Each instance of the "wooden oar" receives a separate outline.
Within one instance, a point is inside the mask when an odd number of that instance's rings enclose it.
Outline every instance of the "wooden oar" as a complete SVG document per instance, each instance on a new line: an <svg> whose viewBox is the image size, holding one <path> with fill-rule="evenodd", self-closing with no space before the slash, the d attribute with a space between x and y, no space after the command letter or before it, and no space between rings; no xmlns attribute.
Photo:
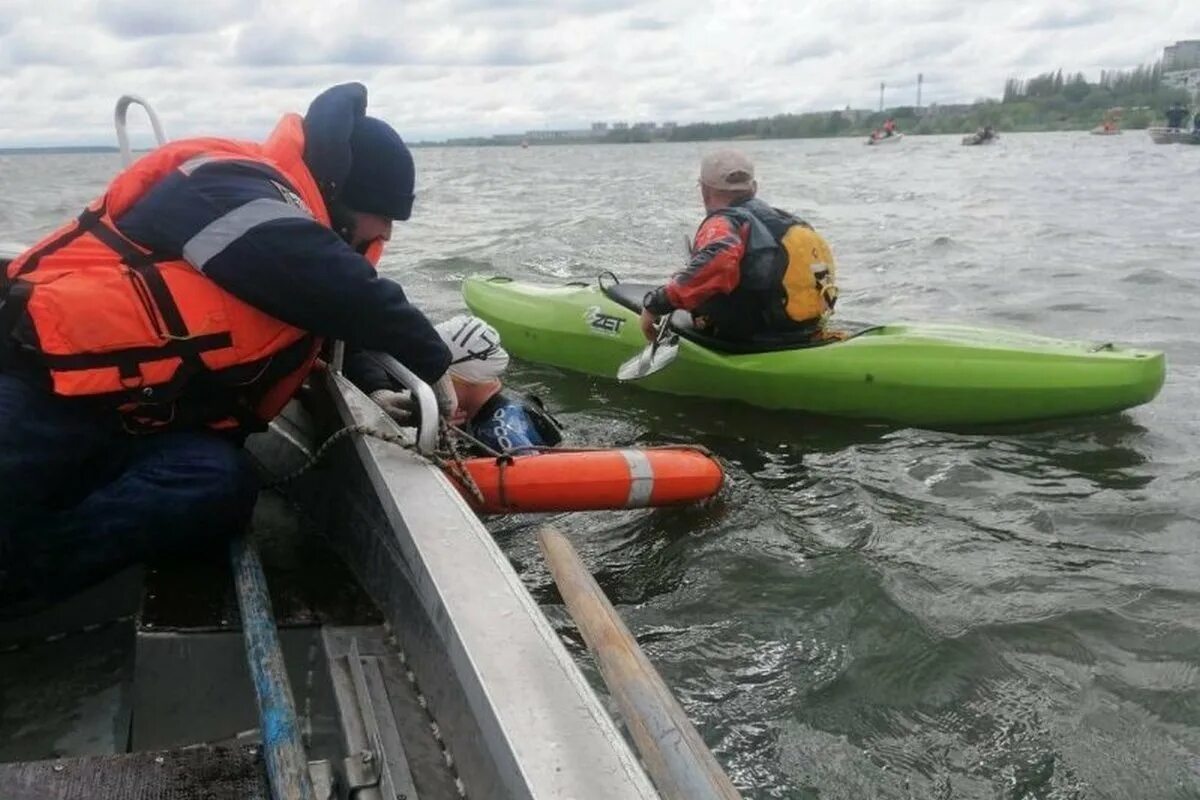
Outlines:
<svg viewBox="0 0 1200 800"><path fill-rule="evenodd" d="M739 794L635 640L587 570L569 542L560 532L546 526L539 531L539 541L552 575L570 613L599 665L601 673L653 782L666 800L741 800Z"/></svg>

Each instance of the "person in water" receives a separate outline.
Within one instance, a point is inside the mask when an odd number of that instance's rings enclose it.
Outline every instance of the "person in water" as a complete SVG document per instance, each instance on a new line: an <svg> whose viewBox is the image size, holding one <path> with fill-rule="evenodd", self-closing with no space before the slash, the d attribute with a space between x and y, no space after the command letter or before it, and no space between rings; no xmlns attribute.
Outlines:
<svg viewBox="0 0 1200 800"><path fill-rule="evenodd" d="M733 342L779 344L807 342L822 331L837 299L836 266L829 245L806 221L758 199L754 165L738 150L718 150L702 157L699 184L706 215L698 228L689 264L663 285L645 294L640 327L648 340L653 339L658 318L680 308L691 313L695 326L706 334Z"/></svg>
<svg viewBox="0 0 1200 800"><path fill-rule="evenodd" d="M476 316L458 315L435 326L437 332L450 351L451 361L448 370L456 396L457 409L450 422L463 430L489 450L502 453L528 451L557 446L562 440L560 425L545 411L540 401L505 389L501 380L509 362L509 357L495 328ZM348 376L397 422L407 425L413 424L416 414L411 395L392 383L386 374L367 360L355 360L348 363Z"/></svg>
<svg viewBox="0 0 1200 800"><path fill-rule="evenodd" d="M1187 118L1188 110L1180 102L1176 102L1166 111L1167 127L1175 129L1179 129L1183 127Z"/></svg>
<svg viewBox="0 0 1200 800"><path fill-rule="evenodd" d="M116 177L100 200L0 270L0 606L28 611L150 557L216 543L245 529L256 499L258 479L241 445L247 433L265 428L316 365L323 336L390 353L438 390L444 415L454 413L449 350L424 314L410 304L400 285L376 274L374 266L394 223L411 217L415 165L408 149L391 125L366 115L367 89L353 82L331 88L313 100L305 116L286 114L264 144L214 138L175 140L144 156Z"/></svg>
<svg viewBox="0 0 1200 800"><path fill-rule="evenodd" d="M897 126L894 118L889 117L884 123L883 128L885 138L886 137L890 137L895 135Z"/></svg>

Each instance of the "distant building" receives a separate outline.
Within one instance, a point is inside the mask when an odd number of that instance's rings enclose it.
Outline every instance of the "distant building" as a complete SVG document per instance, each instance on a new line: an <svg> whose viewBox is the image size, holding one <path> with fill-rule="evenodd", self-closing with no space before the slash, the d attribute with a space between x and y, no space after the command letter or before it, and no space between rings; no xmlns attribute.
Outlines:
<svg viewBox="0 0 1200 800"><path fill-rule="evenodd" d="M1191 93L1200 99L1200 40L1183 40L1165 48L1163 54L1163 84L1169 87L1182 89Z"/></svg>
<svg viewBox="0 0 1200 800"><path fill-rule="evenodd" d="M1180 40L1174 45L1164 48L1163 57L1163 73L1195 69L1200 69L1200 40Z"/></svg>
<svg viewBox="0 0 1200 800"><path fill-rule="evenodd" d="M658 123L651 121L647 122L638 122L633 125L634 130L642 130L651 131L656 129Z"/></svg>
<svg viewBox="0 0 1200 800"><path fill-rule="evenodd" d="M592 133L601 134L605 133L608 128L608 122L594 122L591 126Z"/></svg>
<svg viewBox="0 0 1200 800"><path fill-rule="evenodd" d="M526 132L525 137L531 141L566 141L589 138L592 134L592 130L580 129L578 130L531 130Z"/></svg>
<svg viewBox="0 0 1200 800"><path fill-rule="evenodd" d="M661 124L661 129L666 132L673 131L677 128L677 122L665 122Z"/></svg>
<svg viewBox="0 0 1200 800"><path fill-rule="evenodd" d="M614 122L611 128L615 131L624 131L629 129L628 123L624 122Z"/></svg>

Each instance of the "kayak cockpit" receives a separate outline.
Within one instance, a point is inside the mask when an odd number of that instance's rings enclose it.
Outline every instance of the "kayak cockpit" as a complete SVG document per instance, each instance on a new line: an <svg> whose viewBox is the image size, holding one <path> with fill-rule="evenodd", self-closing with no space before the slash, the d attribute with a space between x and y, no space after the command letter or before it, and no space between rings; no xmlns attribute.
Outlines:
<svg viewBox="0 0 1200 800"><path fill-rule="evenodd" d="M701 347L720 353L742 355L808 349L828 345L865 332L875 327L861 323L847 323L837 327L847 335L840 338L816 338L807 333L799 338L792 336L776 339L742 342L726 340L706 334L695 327L691 315L687 311L676 310L671 317L671 329L681 337ZM605 283L599 285L605 296L616 303L636 313L641 312L645 295L657 287L652 284L625 282Z"/></svg>

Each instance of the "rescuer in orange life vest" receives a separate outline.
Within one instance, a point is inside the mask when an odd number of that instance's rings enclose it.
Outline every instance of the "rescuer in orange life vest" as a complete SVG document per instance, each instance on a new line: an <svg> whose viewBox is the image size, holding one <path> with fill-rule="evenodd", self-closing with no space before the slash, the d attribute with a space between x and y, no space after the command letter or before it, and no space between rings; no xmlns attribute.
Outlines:
<svg viewBox="0 0 1200 800"><path fill-rule="evenodd" d="M265 428L312 370L324 338L343 339L350 347L389 352L435 388L442 414L451 416L455 403L446 344L397 283L377 275L374 266L396 220L408 220L413 203L413 158L394 128L366 114L367 89L355 83L333 87L314 99L305 116L286 114L264 144L212 138L171 141L130 166L79 216L0 269L0 613L56 599L146 557L212 543L245 527L255 500L257 481L240 444L247 433Z"/></svg>
<svg viewBox="0 0 1200 800"><path fill-rule="evenodd" d="M753 164L740 150L721 150L702 157L699 186L707 215L697 231L687 267L644 297L640 325L648 341L653 339L658 318L679 308L691 312L696 327L709 336L746 345L784 346L790 343L805 343L823 334L825 321L832 312L837 296L835 262L826 241L804 221L756 198L757 186Z"/></svg>

